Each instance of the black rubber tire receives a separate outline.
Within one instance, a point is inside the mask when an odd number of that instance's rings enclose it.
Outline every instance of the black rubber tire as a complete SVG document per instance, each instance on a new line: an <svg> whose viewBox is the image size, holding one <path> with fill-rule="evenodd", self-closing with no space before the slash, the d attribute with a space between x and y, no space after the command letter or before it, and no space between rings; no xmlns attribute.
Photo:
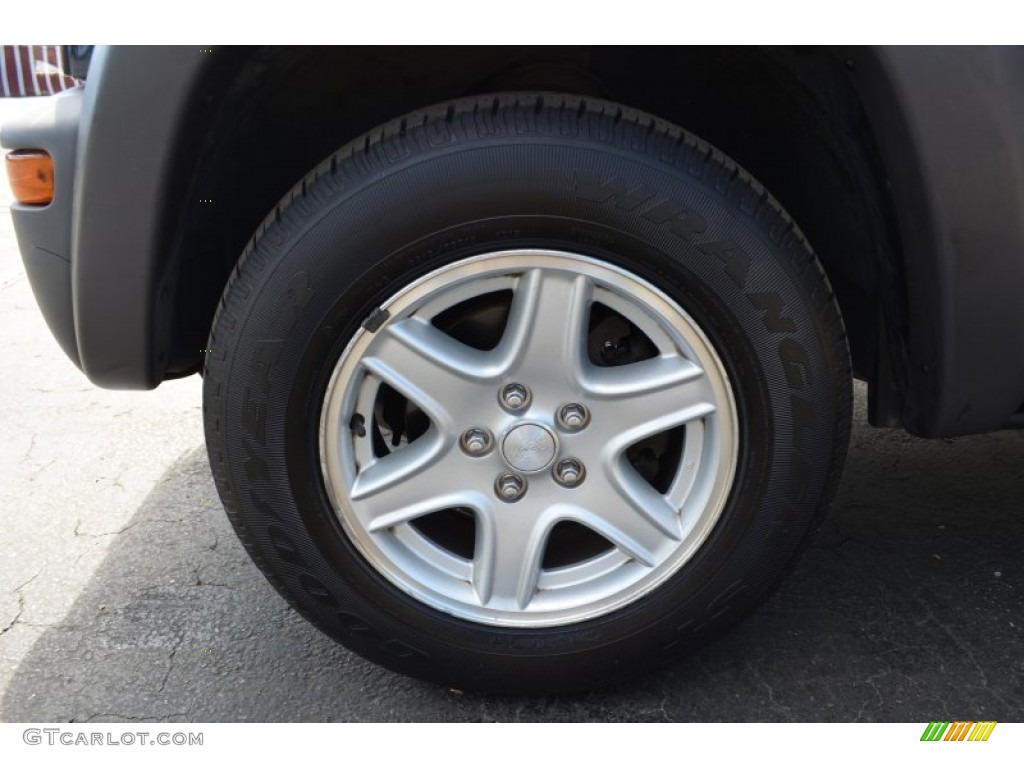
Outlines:
<svg viewBox="0 0 1024 768"><path fill-rule="evenodd" d="M226 289L212 329L205 369L204 415L209 454L218 490L239 537L272 584L306 618L350 649L394 670L456 688L511 692L552 692L593 688L630 678L679 656L721 632L750 610L787 568L831 501L845 456L850 426L851 376L845 331L830 287L804 236L762 187L727 157L681 129L645 114L607 102L550 94L504 94L448 103L409 115L351 142L315 169L283 199L250 241ZM722 517L700 551L663 585L625 608L583 623L534 630L494 628L447 616L419 603L377 574L346 538L326 496L318 460L318 423L326 381L346 343L379 303L415 278L458 258L509 247L559 247L618 264L659 286L699 322L726 366L738 405L741 450L736 478Z"/></svg>

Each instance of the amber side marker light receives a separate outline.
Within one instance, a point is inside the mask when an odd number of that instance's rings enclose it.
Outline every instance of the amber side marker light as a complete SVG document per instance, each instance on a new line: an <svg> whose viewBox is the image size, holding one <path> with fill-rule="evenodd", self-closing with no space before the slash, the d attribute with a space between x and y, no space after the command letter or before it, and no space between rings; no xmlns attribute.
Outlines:
<svg viewBox="0 0 1024 768"><path fill-rule="evenodd" d="M53 162L51 156L43 150L16 150L6 154L6 169L16 201L23 204L34 205L44 205L50 203L54 196L54 185Z"/></svg>

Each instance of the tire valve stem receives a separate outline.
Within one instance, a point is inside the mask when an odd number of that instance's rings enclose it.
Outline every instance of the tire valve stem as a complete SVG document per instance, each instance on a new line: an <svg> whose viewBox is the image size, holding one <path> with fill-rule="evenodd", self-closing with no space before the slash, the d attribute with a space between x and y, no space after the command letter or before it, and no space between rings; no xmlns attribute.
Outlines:
<svg viewBox="0 0 1024 768"><path fill-rule="evenodd" d="M359 437L366 437L365 419L364 416L358 413L354 413L350 421L349 428Z"/></svg>

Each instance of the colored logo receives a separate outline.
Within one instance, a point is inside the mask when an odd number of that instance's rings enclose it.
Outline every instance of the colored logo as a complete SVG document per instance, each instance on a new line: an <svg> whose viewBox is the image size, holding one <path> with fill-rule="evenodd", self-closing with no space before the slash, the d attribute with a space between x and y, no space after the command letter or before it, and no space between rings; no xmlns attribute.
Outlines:
<svg viewBox="0 0 1024 768"><path fill-rule="evenodd" d="M960 721L954 722L930 722L921 737L920 741L987 741L997 723L996 721L971 722Z"/></svg>

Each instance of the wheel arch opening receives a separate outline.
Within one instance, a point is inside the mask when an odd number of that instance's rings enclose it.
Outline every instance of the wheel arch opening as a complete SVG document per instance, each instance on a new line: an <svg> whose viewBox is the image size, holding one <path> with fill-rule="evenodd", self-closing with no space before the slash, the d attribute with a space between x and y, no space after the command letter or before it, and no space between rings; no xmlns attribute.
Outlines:
<svg viewBox="0 0 1024 768"><path fill-rule="evenodd" d="M874 382L879 379L878 360L899 353L904 284L894 214L871 133L840 56L828 48L600 48L572 47L374 48L268 47L248 49L232 57L234 72L220 74L204 98L213 105L206 123L189 128L203 131L186 159L190 178L169 262L176 273L171 322L154 324L169 334L167 378L197 371L219 298L248 239L287 191L325 157L373 127L411 111L440 101L492 92L542 90L600 97L649 112L704 137L751 172L786 208L811 242L835 291L846 324L856 376Z"/></svg>

